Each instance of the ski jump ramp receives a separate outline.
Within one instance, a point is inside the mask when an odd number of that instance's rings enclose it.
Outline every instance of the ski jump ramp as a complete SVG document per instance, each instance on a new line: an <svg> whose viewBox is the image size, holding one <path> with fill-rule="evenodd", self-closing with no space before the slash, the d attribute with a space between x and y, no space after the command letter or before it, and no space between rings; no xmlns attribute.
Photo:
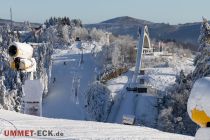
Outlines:
<svg viewBox="0 0 210 140"><path fill-rule="evenodd" d="M143 48L147 48L150 49L151 47L151 45L148 31L148 27L146 25L140 30L139 28L139 38L137 46L137 53L136 62L134 74L132 78L131 85L132 87L136 87L137 79L137 77L141 68L141 64L143 52Z"/></svg>

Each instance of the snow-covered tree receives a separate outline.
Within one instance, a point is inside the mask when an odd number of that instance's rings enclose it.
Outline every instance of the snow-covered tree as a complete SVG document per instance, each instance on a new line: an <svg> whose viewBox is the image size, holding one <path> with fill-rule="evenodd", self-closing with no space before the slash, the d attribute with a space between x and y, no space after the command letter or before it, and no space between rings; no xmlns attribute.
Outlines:
<svg viewBox="0 0 210 140"><path fill-rule="evenodd" d="M173 129L174 131L174 124L172 123L173 117L173 113L172 115L173 108L171 107L167 107L169 108L165 108L161 110L158 116L158 128L165 131L172 132Z"/></svg>
<svg viewBox="0 0 210 140"><path fill-rule="evenodd" d="M106 39L106 33L103 31L99 29L98 30L95 28L93 28L90 32L91 39L97 42L101 42L99 41L105 42L103 41L104 39L105 37Z"/></svg>
<svg viewBox="0 0 210 140"><path fill-rule="evenodd" d="M80 19L74 19L72 20L71 21L71 25L77 27L83 27L82 22Z"/></svg>
<svg viewBox="0 0 210 140"><path fill-rule="evenodd" d="M200 45L198 51L196 58L194 60L195 69L193 73L193 79L195 80L202 77L207 76L210 74L210 26L207 20L208 19L203 18L203 22L201 26L200 37L199 35L199 40L198 40Z"/></svg>
<svg viewBox="0 0 210 140"><path fill-rule="evenodd" d="M121 66L127 64L127 65L129 64L133 65L135 61L135 57L136 53L134 45L135 43L133 39L129 36L119 36L118 38L114 40L111 44L112 52L111 50L112 58L112 64L115 66Z"/></svg>
<svg viewBox="0 0 210 140"><path fill-rule="evenodd" d="M65 25L62 27L62 31L64 42L69 43L70 43L70 37L69 39L70 33L70 29L71 27L67 25Z"/></svg>
<svg viewBox="0 0 210 140"><path fill-rule="evenodd" d="M48 43L49 44L41 44L37 47L34 50L34 56L36 60L37 64L37 70L34 75L35 75L35 79L41 79L42 85L43 83L44 91L44 95L46 95L48 91L48 87L49 85L52 65L52 58L51 60L52 51L53 47L52 44Z"/></svg>
<svg viewBox="0 0 210 140"><path fill-rule="evenodd" d="M108 63L108 62L106 58L106 49L104 45L102 48L102 51L98 52L95 52L94 55L95 58L94 59L96 64L99 69L103 69L105 64L106 66Z"/></svg>
<svg viewBox="0 0 210 140"><path fill-rule="evenodd" d="M160 112L158 118L158 128L162 130L170 132L183 134L194 135L196 131L197 125L193 122L191 120L188 115L187 110L187 103L190 93L192 82L192 74L190 74L186 76L185 75L183 71L180 71L180 73L178 77L177 75L176 83L173 87L172 89L168 90L168 94L163 97L163 104L159 107Z"/></svg>
<svg viewBox="0 0 210 140"><path fill-rule="evenodd" d="M80 20L74 19L76 20L71 20L67 17L61 17L55 18L57 17L52 18L52 17L48 20L46 20L45 24L47 28L45 29L41 39L45 42L49 42L53 43L54 48L58 48L70 45L72 42L71 43L71 38L81 37L80 35L80 31L82 30L83 31L87 29L83 28L82 27L82 23ZM75 27L77 29L78 27L78 30L75 31ZM85 32L81 32L82 36L84 33ZM80 30L79 30L80 27L82 29ZM73 32L76 32L74 35ZM86 34L88 34L87 31L86 32ZM72 36L75 35L76 37ZM79 35L76 34L79 33Z"/></svg>
<svg viewBox="0 0 210 140"><path fill-rule="evenodd" d="M89 35L88 31L87 30L87 29L80 27L74 27L71 32L71 37L75 39L77 37L78 37L82 40L87 40L87 39Z"/></svg>
<svg viewBox="0 0 210 140"><path fill-rule="evenodd" d="M120 53L122 53L120 49L122 49L118 46L116 46L113 48L112 55L112 64L117 67L123 64L124 64L124 58L122 54Z"/></svg>
<svg viewBox="0 0 210 140"><path fill-rule="evenodd" d="M18 72L11 70L11 68L9 66L9 57L7 53L7 49L10 43L12 42L13 38L11 31L9 26L1 26L0 28L0 32L2 39L2 40L0 43L0 80L0 96L1 100L0 103L4 109L13 110L14 110L18 111L18 107L20 103L20 99L19 101L18 98L19 95L20 97L22 93L20 77L18 73ZM17 100L15 100L16 98Z"/></svg>
<svg viewBox="0 0 210 140"><path fill-rule="evenodd" d="M182 70L179 75L178 77L177 75L176 83L170 91L170 92L171 93L164 97L163 101L164 99L163 105L160 110L160 112L164 112L168 108L172 108L172 111L169 112L164 115L159 114L159 122L158 124L161 129L164 130L177 133L194 135L196 131L197 127L197 125L193 122L191 120L188 115L187 110L187 103L193 83L199 78L210 75L210 65L208 65L210 60L210 27L207 20L203 17L203 22L201 26L201 28L200 35L198 40L200 45L198 51L197 55L194 60L195 69L194 69L193 73L191 73L187 75L186 76Z"/></svg>
<svg viewBox="0 0 210 140"><path fill-rule="evenodd" d="M0 81L0 102L1 106L5 109L11 110L20 111L20 106L22 94L22 85L24 82L26 74L23 73L18 71L15 71L10 68L9 61L9 56L7 52L8 47L11 43L13 39L12 35L8 26L5 26L1 27L0 25L0 36L2 37L2 41L0 42L0 79L5 79ZM48 90L47 86L48 88L49 81L48 83L49 78L48 75L50 75L51 71L51 60L52 48L51 43L47 43L49 44L43 44L36 47L35 46L34 52L34 56L37 62L37 71L34 76L41 79L45 88L45 94Z"/></svg>
<svg viewBox="0 0 210 140"><path fill-rule="evenodd" d="M89 89L87 91L85 96L86 102L86 107L87 111L90 116L90 120L91 119L98 121L102 121L102 122L106 121L109 114L111 110L111 107L113 103L112 101L112 97L110 91L109 92L108 88L98 81L90 85Z"/></svg>
<svg viewBox="0 0 210 140"><path fill-rule="evenodd" d="M46 29L45 29L43 34L41 34L40 40L42 40L42 42L48 42L52 44L54 46L56 46L57 41L58 43L57 29L55 27L51 26L49 27Z"/></svg>

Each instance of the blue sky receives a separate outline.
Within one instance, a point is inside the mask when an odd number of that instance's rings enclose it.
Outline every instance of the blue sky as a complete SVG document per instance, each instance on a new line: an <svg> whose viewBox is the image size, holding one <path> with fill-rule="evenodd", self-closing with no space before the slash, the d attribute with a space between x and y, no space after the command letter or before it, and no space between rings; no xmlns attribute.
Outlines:
<svg viewBox="0 0 210 140"><path fill-rule="evenodd" d="M99 22L116 17L123 16L129 16L150 21L157 22L163 22L173 24L201 21L202 15L210 20L210 0L0 0L0 18L4 18L9 19L9 8L12 7L13 13L13 19L16 21L24 21L28 20L32 22L39 22L41 23L51 16L67 16L71 18L79 18L85 23L95 23Z"/></svg>

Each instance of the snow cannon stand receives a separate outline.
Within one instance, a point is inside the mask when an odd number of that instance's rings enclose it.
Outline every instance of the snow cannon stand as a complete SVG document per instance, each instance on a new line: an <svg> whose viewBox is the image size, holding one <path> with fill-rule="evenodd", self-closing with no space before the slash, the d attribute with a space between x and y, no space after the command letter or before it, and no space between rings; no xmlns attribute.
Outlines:
<svg viewBox="0 0 210 140"><path fill-rule="evenodd" d="M42 99L43 87L41 82L38 78L37 80L26 80L24 85L22 87L23 91L23 95L22 108L24 114L28 114L38 116L42 116Z"/></svg>
<svg viewBox="0 0 210 140"><path fill-rule="evenodd" d="M27 81L26 79L23 86L22 84L22 93L23 93L21 105L21 112L25 114L40 116L42 115L42 99L43 87L41 81L38 79L34 80L33 77L33 73L36 72L36 61L33 57L33 47L30 45L25 43L15 42L11 44L8 49L8 53L10 57L10 65L11 69L28 74L29 75Z"/></svg>
<svg viewBox="0 0 210 140"><path fill-rule="evenodd" d="M210 140L210 91L210 77L205 77L200 79L199 79L195 82L191 91L190 98L189 96L187 107L188 113L190 117L192 120L193 121L200 126L200 127L196 133L195 138L195 140Z"/></svg>

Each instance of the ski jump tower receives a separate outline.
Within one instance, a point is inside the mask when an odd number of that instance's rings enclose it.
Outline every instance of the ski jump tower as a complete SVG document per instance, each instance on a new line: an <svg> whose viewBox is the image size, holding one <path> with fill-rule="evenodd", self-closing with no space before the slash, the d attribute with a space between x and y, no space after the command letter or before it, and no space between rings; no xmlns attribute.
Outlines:
<svg viewBox="0 0 210 140"><path fill-rule="evenodd" d="M22 91L23 93L21 105L21 113L39 116L43 115L42 114L42 99L43 87L39 79L35 80L33 78L33 74L36 70L36 62L34 58L33 57L33 47L30 45L25 43L15 42L11 44L8 49L8 53L10 57L10 67L14 70L24 73L24 75L27 75L27 78L22 86Z"/></svg>
<svg viewBox="0 0 210 140"><path fill-rule="evenodd" d="M145 51L151 49L150 39L149 37L148 28L146 25L141 28L139 28L139 33L138 31L139 36L138 37L137 50L136 61L135 70L133 75L132 80L130 84L130 88L129 86L127 89L132 91L136 91L141 88L144 89L145 89L145 86L139 81L138 76L139 76L142 65L142 56L144 52ZM145 91L146 93L146 90L142 90Z"/></svg>

